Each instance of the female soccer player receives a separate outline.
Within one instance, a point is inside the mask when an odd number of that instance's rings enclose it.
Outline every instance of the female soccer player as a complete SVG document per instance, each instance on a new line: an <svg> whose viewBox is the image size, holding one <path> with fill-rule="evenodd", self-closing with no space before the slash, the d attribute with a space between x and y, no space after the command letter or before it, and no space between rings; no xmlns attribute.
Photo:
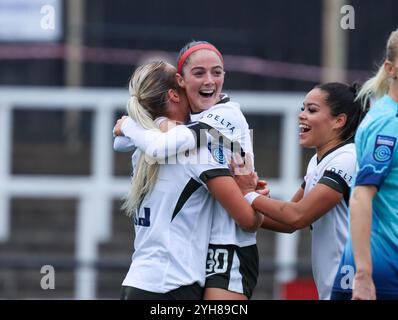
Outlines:
<svg viewBox="0 0 398 320"><path fill-rule="evenodd" d="M133 120L129 118L119 125L123 134L130 139L130 144L134 145L151 157L159 159L203 145L208 145L208 139L200 140L201 130L205 129L216 138L209 141L209 148L213 155L217 156L219 161L224 162L233 151L252 155L253 151L248 124L240 109L239 104L230 101L228 97L221 94L224 80L224 67L222 55L214 46L206 42L191 42L182 49L178 58L177 81L181 88L185 89L191 109L191 120L196 121L188 126L178 126L163 135L142 130ZM259 264L255 233L247 232L240 227L240 223L229 215L219 202L214 209L208 257L206 265L207 278L206 282L205 299L246 299L250 298L257 281ZM276 222L271 222L276 228L282 225ZM219 144L218 139L224 140Z"/></svg>
<svg viewBox="0 0 398 320"><path fill-rule="evenodd" d="M332 299L356 299L360 300L379 299L398 299L398 149L397 144L398 136L398 29L391 33L387 43L386 58L376 75L365 83L359 94L359 98L367 101L372 95L377 99L360 126L355 139L358 161L358 168L356 175L353 192L350 201L350 237L345 249L333 288Z"/></svg>
<svg viewBox="0 0 398 320"><path fill-rule="evenodd" d="M255 174L235 176L235 179L240 186L243 194L255 210L262 212L270 218L290 226L294 230L310 226L312 237L312 270L320 299L330 299L334 279L348 234L348 203L350 188L355 167L356 157L353 137L362 115L362 109L360 103L356 100L356 89L340 83L327 83L317 86L306 95L299 117L300 138L300 145L316 149L316 153L309 162L306 175L303 183L290 202L282 201L261 196L254 191L257 179Z"/></svg>
<svg viewBox="0 0 398 320"><path fill-rule="evenodd" d="M202 299L206 274L204 268L206 261L214 203L212 196L224 206L241 224L244 228L256 230L262 221L262 215L255 212L241 196L231 198L230 193L239 194L240 190L230 175L227 165L218 163L210 155L206 146L180 158L179 162L173 165L169 164L148 163L143 153L138 150L133 155L134 171L132 187L123 207L129 215L134 217L135 233L134 252L130 268L123 282L121 299ZM154 62L138 68L131 79L129 88L131 97L128 106L128 114L144 128L156 130L154 119L162 116L185 123L188 113L188 105L184 90L180 89L175 79L175 68L163 62ZM204 158L207 162L197 162ZM206 190L211 190L212 197Z"/></svg>

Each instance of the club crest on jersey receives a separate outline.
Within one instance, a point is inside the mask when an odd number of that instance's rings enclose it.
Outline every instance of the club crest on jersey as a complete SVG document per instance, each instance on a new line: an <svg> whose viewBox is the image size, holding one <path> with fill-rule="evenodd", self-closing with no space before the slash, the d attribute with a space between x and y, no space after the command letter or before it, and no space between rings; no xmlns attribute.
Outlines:
<svg viewBox="0 0 398 320"><path fill-rule="evenodd" d="M212 145L212 144L210 141L208 144L208 149L210 152L215 161L216 161L220 164L226 164L226 160L225 156L223 152L223 147L219 145Z"/></svg>
<svg viewBox="0 0 398 320"><path fill-rule="evenodd" d="M373 154L374 159L378 162L385 162L390 160L392 156L396 140L396 138L394 137L379 135L377 135L376 140L375 146Z"/></svg>

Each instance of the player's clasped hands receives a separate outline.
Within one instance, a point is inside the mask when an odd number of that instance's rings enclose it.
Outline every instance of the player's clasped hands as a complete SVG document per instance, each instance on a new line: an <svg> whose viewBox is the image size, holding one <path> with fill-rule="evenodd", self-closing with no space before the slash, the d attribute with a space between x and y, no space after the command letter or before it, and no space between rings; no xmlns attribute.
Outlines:
<svg viewBox="0 0 398 320"><path fill-rule="evenodd" d="M253 158L248 154L246 154L244 159L238 154L233 154L230 165L230 170L233 175L236 182L244 195L250 192L254 191L262 195L270 197L270 190L265 180L259 180L257 173L254 170L253 162Z"/></svg>

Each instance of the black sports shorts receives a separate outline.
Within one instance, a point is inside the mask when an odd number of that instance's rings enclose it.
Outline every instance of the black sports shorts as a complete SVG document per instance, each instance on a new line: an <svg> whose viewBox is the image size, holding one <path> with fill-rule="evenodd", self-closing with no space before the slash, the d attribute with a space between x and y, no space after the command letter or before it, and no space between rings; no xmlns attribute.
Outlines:
<svg viewBox="0 0 398 320"><path fill-rule="evenodd" d="M210 244L209 246L206 265L206 279L205 288L219 288L243 294L250 299L257 282L259 271L259 259L257 245L253 245L244 247L240 247L235 245L220 245Z"/></svg>

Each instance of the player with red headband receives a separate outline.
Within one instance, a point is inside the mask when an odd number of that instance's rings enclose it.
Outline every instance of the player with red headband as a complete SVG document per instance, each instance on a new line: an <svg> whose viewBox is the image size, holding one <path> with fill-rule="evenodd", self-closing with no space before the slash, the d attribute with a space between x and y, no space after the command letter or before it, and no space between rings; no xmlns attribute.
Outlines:
<svg viewBox="0 0 398 320"><path fill-rule="evenodd" d="M191 42L180 51L177 68L177 81L180 86L185 89L191 108L191 121L198 121L218 130L230 140L239 142L246 153L253 154L253 150L250 139L249 127L237 103L230 102L227 96L221 94L224 81L224 63L221 53L211 44L204 42ZM259 260L256 242L256 233L249 233L240 228L220 204L216 202L216 207L213 213L213 217L206 269L207 276L204 299L245 299L250 298L257 281Z"/></svg>
<svg viewBox="0 0 398 320"><path fill-rule="evenodd" d="M148 155L159 160L165 157L170 157L173 152L185 152L190 149L194 149L204 143L208 144L214 157L221 163L225 163L226 159L231 156L231 152L238 152L253 157L253 151L249 128L238 103L230 101L228 97L221 93L223 86L225 72L222 55L215 47L207 42L190 42L180 52L177 65L177 82L186 92L190 105L192 123L186 126L177 126L166 133L161 134L142 129L130 118L120 121L115 128L116 133L121 133L128 142L142 150ZM217 202L214 209L206 269L207 275L204 299L249 299L257 282L259 263L255 232L247 232L240 228L221 205ZM202 129L213 131L209 136L214 136L214 130L218 138L222 137L222 143L200 139ZM277 231L286 231L288 227L266 219L262 225ZM116 150L122 150L116 138L114 146ZM174 147L170 147L172 140Z"/></svg>

